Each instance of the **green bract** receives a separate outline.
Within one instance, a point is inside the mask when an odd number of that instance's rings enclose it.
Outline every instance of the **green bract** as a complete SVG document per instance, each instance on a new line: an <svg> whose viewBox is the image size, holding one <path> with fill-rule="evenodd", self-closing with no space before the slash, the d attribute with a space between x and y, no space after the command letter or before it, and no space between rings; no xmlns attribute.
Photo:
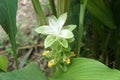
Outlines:
<svg viewBox="0 0 120 80"><path fill-rule="evenodd" d="M74 30L76 26L77 25L68 25L64 27L63 27L67 18L67 13L65 13L61 15L58 19L54 16L49 17L48 19L49 25L40 26L40 27L34 30L37 32L43 34L48 35L46 39L45 40L45 45L44 43L45 48L50 47L55 41L59 41L59 42L63 47L67 48L68 46L67 38L68 39L70 39L74 37L73 32L72 34L72 30Z"/></svg>

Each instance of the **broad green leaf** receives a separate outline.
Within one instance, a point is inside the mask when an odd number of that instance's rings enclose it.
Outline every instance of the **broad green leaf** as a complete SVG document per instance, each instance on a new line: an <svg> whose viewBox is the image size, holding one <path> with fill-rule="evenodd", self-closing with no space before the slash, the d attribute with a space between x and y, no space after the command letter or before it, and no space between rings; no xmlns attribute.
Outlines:
<svg viewBox="0 0 120 80"><path fill-rule="evenodd" d="M68 71L64 72L61 70L60 70L57 72L56 72L54 76L55 80L120 80L120 71L113 69L108 68L108 67L101 63L97 61L91 59L83 58L74 58L76 59L72 59L71 62L71 63L68 67Z"/></svg>
<svg viewBox="0 0 120 80"><path fill-rule="evenodd" d="M55 80L51 78L50 78L47 80Z"/></svg>
<svg viewBox="0 0 120 80"><path fill-rule="evenodd" d="M52 35L48 35L45 40L44 46L46 47L44 48L47 48L51 46L56 40L56 37Z"/></svg>
<svg viewBox="0 0 120 80"><path fill-rule="evenodd" d="M39 68L37 64L35 63L30 63L30 64L25 67L25 68L20 70L16 70L12 72L2 73L0 73L0 80L48 80L43 73Z"/></svg>
<svg viewBox="0 0 120 80"><path fill-rule="evenodd" d="M4 71L7 71L8 63L8 59L5 57L1 55L0 56L0 69Z"/></svg>
<svg viewBox="0 0 120 80"><path fill-rule="evenodd" d="M11 0L13 1L9 0L0 0L0 24L5 31L8 35L10 39L11 45L12 43L12 48L14 53L14 57L16 62L16 67L17 65L17 56L16 58L17 53L16 42L16 38L15 38L17 30L16 23L16 16L17 6L18 0Z"/></svg>
<svg viewBox="0 0 120 80"><path fill-rule="evenodd" d="M61 45L66 48L68 48L68 43L66 39L60 39L58 40Z"/></svg>
<svg viewBox="0 0 120 80"><path fill-rule="evenodd" d="M17 30L16 23L16 16L17 4L18 0L11 0L13 1L7 0L0 0L0 23L2 27L6 32L9 36L9 37L13 37L14 38L16 34Z"/></svg>
<svg viewBox="0 0 120 80"><path fill-rule="evenodd" d="M87 9L91 16L92 16L97 19L102 23L107 26L107 27L111 29L115 29L116 27L115 23L114 22L111 10L107 7L109 6L106 6L103 0L88 0Z"/></svg>

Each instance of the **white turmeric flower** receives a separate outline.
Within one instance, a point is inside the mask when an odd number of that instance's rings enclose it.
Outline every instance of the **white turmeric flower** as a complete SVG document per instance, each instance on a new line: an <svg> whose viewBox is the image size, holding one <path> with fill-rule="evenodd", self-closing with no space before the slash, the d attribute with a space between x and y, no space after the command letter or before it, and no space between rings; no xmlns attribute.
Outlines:
<svg viewBox="0 0 120 80"><path fill-rule="evenodd" d="M54 16L52 16L49 18L48 19L49 25L40 26L40 27L34 30L37 32L43 34L48 35L46 39L45 40L45 48L50 47L57 39L59 41L62 46L67 48L68 47L68 43L66 39L69 39L74 37L73 32L72 34L72 29L73 31L76 26L77 25L70 25L63 27L67 18L67 13L65 13L61 15L58 19Z"/></svg>

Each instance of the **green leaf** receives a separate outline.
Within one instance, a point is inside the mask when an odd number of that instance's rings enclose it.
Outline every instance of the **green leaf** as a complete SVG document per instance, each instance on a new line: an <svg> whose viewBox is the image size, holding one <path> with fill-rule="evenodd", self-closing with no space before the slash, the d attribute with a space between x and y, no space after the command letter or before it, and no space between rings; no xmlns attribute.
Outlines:
<svg viewBox="0 0 120 80"><path fill-rule="evenodd" d="M91 59L83 58L76 58L71 60L71 63L68 67L68 71L66 72L62 72L64 71L60 70L57 72L56 72L54 76L55 80L120 80L120 71L113 69L108 68L108 67L101 63L97 61Z"/></svg>
<svg viewBox="0 0 120 80"><path fill-rule="evenodd" d="M17 3L19 1L15 0L12 1L8 0L0 0L0 23L3 28L9 36L13 36L14 37L15 36L17 31L16 22L16 17Z"/></svg>
<svg viewBox="0 0 120 80"><path fill-rule="evenodd" d="M20 70L16 70L12 72L2 73L0 73L0 80L48 80L43 73L39 68L37 64L33 63L30 63L30 64L25 67L25 68Z"/></svg>
<svg viewBox="0 0 120 80"><path fill-rule="evenodd" d="M66 39L60 39L58 40L61 45L66 48L68 48L68 43Z"/></svg>
<svg viewBox="0 0 120 80"><path fill-rule="evenodd" d="M16 58L17 53L16 42L16 38L15 38L17 30L16 23L16 16L17 6L18 0L11 0L13 1L9 0L0 0L0 24L5 31L8 35L10 39L11 45L12 43L12 48L14 53L14 57L16 62L16 67L17 65L17 56Z"/></svg>
<svg viewBox="0 0 120 80"><path fill-rule="evenodd" d="M103 0L88 0L87 8L89 13L90 13L90 15L97 19L102 23L107 26L107 27L111 29L115 29L116 27L116 25L115 25L111 10L108 8L108 5L107 7Z"/></svg>
<svg viewBox="0 0 120 80"><path fill-rule="evenodd" d="M4 71L7 71L8 63L8 59L5 57L1 55L0 56L0 69Z"/></svg>
<svg viewBox="0 0 120 80"><path fill-rule="evenodd" d="M46 47L44 48L47 48L51 46L56 40L56 37L52 35L48 35L45 40L44 46Z"/></svg>
<svg viewBox="0 0 120 80"><path fill-rule="evenodd" d="M55 80L51 78L50 78L47 80Z"/></svg>

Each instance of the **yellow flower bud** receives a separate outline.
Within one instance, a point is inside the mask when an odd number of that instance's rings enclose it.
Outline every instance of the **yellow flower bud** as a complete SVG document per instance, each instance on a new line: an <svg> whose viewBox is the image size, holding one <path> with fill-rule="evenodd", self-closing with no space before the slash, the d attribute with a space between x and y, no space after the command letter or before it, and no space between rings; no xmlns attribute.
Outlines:
<svg viewBox="0 0 120 80"><path fill-rule="evenodd" d="M67 64L70 64L70 58L66 58L65 61Z"/></svg>
<svg viewBox="0 0 120 80"><path fill-rule="evenodd" d="M71 54L72 58L73 57L77 56L73 51Z"/></svg>
<svg viewBox="0 0 120 80"><path fill-rule="evenodd" d="M48 67L51 67L55 64L54 59L50 60L48 63Z"/></svg>
<svg viewBox="0 0 120 80"><path fill-rule="evenodd" d="M46 56L49 52L50 51L44 51L42 54L42 56Z"/></svg>

